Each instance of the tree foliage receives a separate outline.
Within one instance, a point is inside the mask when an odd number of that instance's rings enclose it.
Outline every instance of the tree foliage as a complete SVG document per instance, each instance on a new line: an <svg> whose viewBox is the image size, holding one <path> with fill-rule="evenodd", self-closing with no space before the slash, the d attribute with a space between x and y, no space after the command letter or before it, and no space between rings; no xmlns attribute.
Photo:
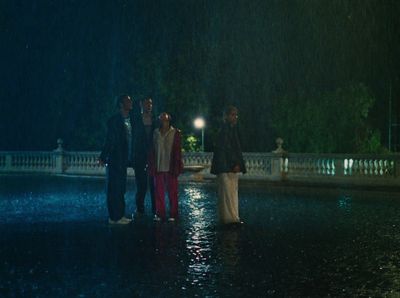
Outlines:
<svg viewBox="0 0 400 298"><path fill-rule="evenodd" d="M360 152L367 153L372 153L381 150L381 146L378 133L370 128L367 121L369 113L375 102L375 99L363 84L351 85L345 88L339 88L334 91L322 93L303 93L293 97L285 96L274 101L273 108L274 112L272 125L276 130L277 134L284 139L287 147L293 152L340 153Z"/></svg>

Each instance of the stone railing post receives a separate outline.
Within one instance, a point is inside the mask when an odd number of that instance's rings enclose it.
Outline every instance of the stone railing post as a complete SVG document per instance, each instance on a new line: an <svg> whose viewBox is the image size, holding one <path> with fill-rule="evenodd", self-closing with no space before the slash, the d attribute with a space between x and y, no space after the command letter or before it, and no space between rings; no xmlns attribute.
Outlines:
<svg viewBox="0 0 400 298"><path fill-rule="evenodd" d="M340 177L344 176L344 158L335 157L334 161L335 171L335 176Z"/></svg>
<svg viewBox="0 0 400 298"><path fill-rule="evenodd" d="M283 148L282 146L284 142L282 138L278 137L276 140L277 147L273 152L273 153L280 154L286 153L286 152Z"/></svg>
<svg viewBox="0 0 400 298"><path fill-rule="evenodd" d="M271 158L271 180L279 181L280 180L284 180L285 178L283 167L284 158L283 158L282 154L277 154Z"/></svg>
<svg viewBox="0 0 400 298"><path fill-rule="evenodd" d="M53 151L55 159L55 167L54 172L60 174L64 173L64 157L63 140L59 138L58 140L57 138L57 142L58 148Z"/></svg>
<svg viewBox="0 0 400 298"><path fill-rule="evenodd" d="M400 180L400 158L398 155L397 158L394 159L395 163L395 176L397 180Z"/></svg>
<svg viewBox="0 0 400 298"><path fill-rule="evenodd" d="M276 140L277 147L276 150L272 151L275 155L272 159L271 162L271 179L274 180L285 180L286 178L286 174L284 170L284 165L285 157L287 152L282 148L283 142L284 142L282 138L278 137Z"/></svg>
<svg viewBox="0 0 400 298"><path fill-rule="evenodd" d="M5 156L5 168L4 166L5 171L11 171L12 167L12 155L9 153L8 152Z"/></svg>

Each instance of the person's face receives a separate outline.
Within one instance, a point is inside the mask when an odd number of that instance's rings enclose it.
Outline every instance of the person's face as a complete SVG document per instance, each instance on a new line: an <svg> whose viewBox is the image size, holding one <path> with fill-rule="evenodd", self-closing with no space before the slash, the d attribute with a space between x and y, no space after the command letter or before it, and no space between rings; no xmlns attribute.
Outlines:
<svg viewBox="0 0 400 298"><path fill-rule="evenodd" d="M161 125L165 127L165 126L169 126L170 118L169 114L165 113L161 113L163 114L160 114L159 118Z"/></svg>
<svg viewBox="0 0 400 298"><path fill-rule="evenodd" d="M142 102L142 108L144 113L150 113L152 112L153 102L152 104L152 99L150 98L146 99Z"/></svg>
<svg viewBox="0 0 400 298"><path fill-rule="evenodd" d="M121 104L121 108L126 111L128 111L132 110L133 104L133 103L132 99L128 96L127 96L125 97L124 97Z"/></svg>
<svg viewBox="0 0 400 298"><path fill-rule="evenodd" d="M226 120L231 126L235 126L237 124L238 118L238 110L236 109L234 109L230 111L229 114L226 115Z"/></svg>

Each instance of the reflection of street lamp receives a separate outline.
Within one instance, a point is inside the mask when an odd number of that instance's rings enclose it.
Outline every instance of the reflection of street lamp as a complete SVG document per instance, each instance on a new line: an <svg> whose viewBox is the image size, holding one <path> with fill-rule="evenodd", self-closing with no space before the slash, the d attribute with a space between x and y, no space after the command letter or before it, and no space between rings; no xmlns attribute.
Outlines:
<svg viewBox="0 0 400 298"><path fill-rule="evenodd" d="M201 151L204 152L204 134L205 120L201 117L199 117L194 120L194 125L196 129L201 129L202 136L201 147Z"/></svg>

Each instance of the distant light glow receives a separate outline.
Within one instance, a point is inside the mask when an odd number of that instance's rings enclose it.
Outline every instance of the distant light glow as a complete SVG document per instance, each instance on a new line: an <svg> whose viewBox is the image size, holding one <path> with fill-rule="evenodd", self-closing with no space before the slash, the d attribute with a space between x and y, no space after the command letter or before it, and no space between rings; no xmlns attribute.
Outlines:
<svg viewBox="0 0 400 298"><path fill-rule="evenodd" d="M194 120L194 125L196 129L203 129L205 126L205 120L201 117L199 117Z"/></svg>

